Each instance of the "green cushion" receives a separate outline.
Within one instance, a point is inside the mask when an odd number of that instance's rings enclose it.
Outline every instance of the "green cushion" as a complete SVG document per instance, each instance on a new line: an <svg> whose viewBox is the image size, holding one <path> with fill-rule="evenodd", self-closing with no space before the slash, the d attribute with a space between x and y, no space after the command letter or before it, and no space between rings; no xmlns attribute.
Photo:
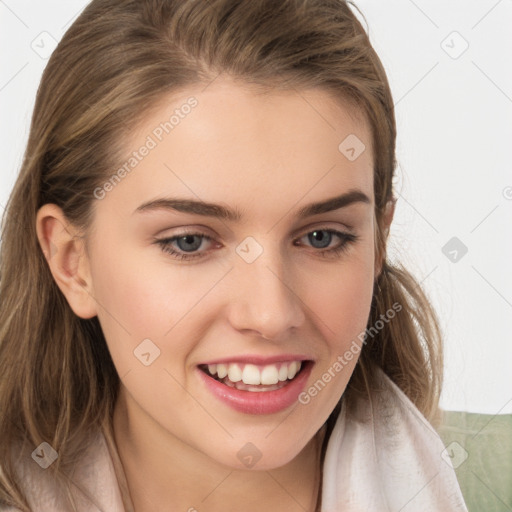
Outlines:
<svg viewBox="0 0 512 512"><path fill-rule="evenodd" d="M446 447L443 457L452 461L469 512L512 512L512 414L500 415L491 415L474 413L450 411L444 411L441 425L438 432Z"/></svg>

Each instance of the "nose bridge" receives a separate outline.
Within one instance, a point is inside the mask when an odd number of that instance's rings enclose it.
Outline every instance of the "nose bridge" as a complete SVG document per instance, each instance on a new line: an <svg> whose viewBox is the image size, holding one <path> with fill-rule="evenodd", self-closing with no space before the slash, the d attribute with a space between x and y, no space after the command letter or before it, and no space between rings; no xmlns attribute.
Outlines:
<svg viewBox="0 0 512 512"><path fill-rule="evenodd" d="M237 247L233 278L237 288L231 310L231 322L234 327L241 330L253 330L268 338L277 338L291 328L300 326L304 320L303 305L295 291L296 283L293 277L293 268L284 261L279 247L271 246L271 242L257 242L249 237Z"/></svg>

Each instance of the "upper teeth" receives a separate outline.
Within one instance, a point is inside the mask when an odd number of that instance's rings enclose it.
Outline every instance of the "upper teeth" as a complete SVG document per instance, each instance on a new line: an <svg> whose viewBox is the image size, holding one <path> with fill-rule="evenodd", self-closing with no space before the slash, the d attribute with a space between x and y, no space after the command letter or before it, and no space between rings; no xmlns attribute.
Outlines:
<svg viewBox="0 0 512 512"><path fill-rule="evenodd" d="M276 384L280 381L284 381L288 379L293 379L301 367L301 361L294 361L262 366L257 366L252 364L234 363L230 363L208 364L208 370L211 375L216 375L221 379L227 376L233 382L237 382L242 381L246 384L253 385L269 385Z"/></svg>

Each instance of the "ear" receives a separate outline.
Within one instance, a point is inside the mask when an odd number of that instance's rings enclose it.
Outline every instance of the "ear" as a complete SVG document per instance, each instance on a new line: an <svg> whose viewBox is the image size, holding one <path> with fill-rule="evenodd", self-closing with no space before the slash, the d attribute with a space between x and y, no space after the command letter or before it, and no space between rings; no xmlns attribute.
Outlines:
<svg viewBox="0 0 512 512"><path fill-rule="evenodd" d="M60 207L54 204L45 204L39 210L36 217L36 229L38 240L47 261L54 280L66 298L71 308L77 316L86 319L96 316L97 310L93 292L88 258L85 250L84 243L78 232L67 220Z"/></svg>
<svg viewBox="0 0 512 512"><path fill-rule="evenodd" d="M386 205L383 214L382 221L382 244L383 246L381 255L378 246L377 249L377 256L375 272L375 279L377 279L380 274L382 270L383 263L385 259L386 255L387 239L389 234L390 226L392 222L394 215L395 210L396 198L395 198L388 201Z"/></svg>

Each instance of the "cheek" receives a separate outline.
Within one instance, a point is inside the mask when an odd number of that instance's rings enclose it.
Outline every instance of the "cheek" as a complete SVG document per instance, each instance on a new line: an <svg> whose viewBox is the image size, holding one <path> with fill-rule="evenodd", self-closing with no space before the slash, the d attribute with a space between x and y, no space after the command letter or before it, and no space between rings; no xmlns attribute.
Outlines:
<svg viewBox="0 0 512 512"><path fill-rule="evenodd" d="M200 272L197 266L180 266L166 261L166 255L158 253L159 247L150 247L138 252L132 248L126 251L127 256L117 259L108 257L109 252L107 248L95 257L92 272L95 298L98 304L98 317L114 361L120 375L139 364L134 358L134 351L143 340L149 339L164 353L172 342L173 359L180 360L192 349L191 340L195 339L190 331L187 336L178 336L178 333L191 326L201 311L201 301L221 278L225 271L221 269L210 268L210 272Z"/></svg>
<svg viewBox="0 0 512 512"><path fill-rule="evenodd" d="M358 249L349 255L346 260L341 259L340 263L325 267L320 274L308 277L303 289L307 291L307 297L306 304L311 304L311 309L315 312L317 319L316 325L321 329L323 339L328 340L331 351L343 352L346 345L351 343L366 327L372 299L374 282L374 263L373 244L360 245Z"/></svg>
<svg viewBox="0 0 512 512"><path fill-rule="evenodd" d="M343 273L337 283L331 282L328 291L324 296L323 310L328 314L330 319L329 324L332 330L338 333L344 332L354 334L355 331L363 330L367 322L372 297L373 287L373 274L372 267L354 268L351 272Z"/></svg>

